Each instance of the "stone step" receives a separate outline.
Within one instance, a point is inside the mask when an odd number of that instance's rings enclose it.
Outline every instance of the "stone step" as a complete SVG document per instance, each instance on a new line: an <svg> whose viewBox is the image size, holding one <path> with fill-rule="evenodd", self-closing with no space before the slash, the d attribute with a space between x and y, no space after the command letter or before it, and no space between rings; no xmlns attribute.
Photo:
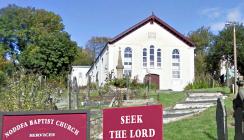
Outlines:
<svg viewBox="0 0 244 140"><path fill-rule="evenodd" d="M189 113L193 113L200 112L204 110L204 108L199 108L201 109L177 109L165 110L163 111L163 115L172 114L178 114Z"/></svg>
<svg viewBox="0 0 244 140"><path fill-rule="evenodd" d="M223 96L220 92L218 93L188 93L188 96L191 97L219 97Z"/></svg>
<svg viewBox="0 0 244 140"><path fill-rule="evenodd" d="M210 107L214 105L214 103L178 103L180 104L176 104L173 109L185 109L190 108L188 109L194 108L195 109L202 108L206 108Z"/></svg>
<svg viewBox="0 0 244 140"><path fill-rule="evenodd" d="M223 96L195 96L193 97L188 97L187 96L186 101L189 100L217 100L219 98L223 98Z"/></svg>
<svg viewBox="0 0 244 140"><path fill-rule="evenodd" d="M164 113L163 118L174 118L183 116L191 114L194 114L192 113L188 112L190 113L186 113L172 114L165 114Z"/></svg>
<svg viewBox="0 0 244 140"><path fill-rule="evenodd" d="M163 124L167 124L168 123L173 122L186 118L193 116L195 114L187 114L189 115L185 115L176 117L167 118L163 118Z"/></svg>
<svg viewBox="0 0 244 140"><path fill-rule="evenodd" d="M189 96L186 98L193 100L217 100L219 98L224 99L224 96Z"/></svg>
<svg viewBox="0 0 244 140"><path fill-rule="evenodd" d="M218 102L215 100L203 100L193 101L195 100L189 101L190 100L182 102L183 104L190 103L214 103L214 104Z"/></svg>
<svg viewBox="0 0 244 140"><path fill-rule="evenodd" d="M208 108L202 108L202 109L198 111L193 113L188 113L187 115L187 113L176 115L175 114L175 118L172 114L171 116L173 117L167 117L167 116L163 118L163 123L165 124L176 121L190 117L192 117L192 116L201 112L202 112Z"/></svg>

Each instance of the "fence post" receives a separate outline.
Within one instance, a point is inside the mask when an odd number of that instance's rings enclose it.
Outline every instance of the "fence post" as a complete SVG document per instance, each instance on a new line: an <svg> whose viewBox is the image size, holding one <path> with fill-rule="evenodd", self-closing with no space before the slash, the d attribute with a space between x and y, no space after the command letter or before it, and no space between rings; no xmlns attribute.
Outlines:
<svg viewBox="0 0 244 140"><path fill-rule="evenodd" d="M228 140L228 133L227 122L227 118L226 109L223 102L219 97L217 101L216 114L216 118L217 128L217 132L218 140Z"/></svg>
<svg viewBox="0 0 244 140"><path fill-rule="evenodd" d="M238 85L238 92L235 99L233 101L233 105L235 121L235 133L234 140L243 140L244 138L244 82L243 77L239 77L239 79L237 83Z"/></svg>
<svg viewBox="0 0 244 140"><path fill-rule="evenodd" d="M243 118L242 114L242 110L241 108L237 108L237 110L236 108L234 113L235 119L235 136L234 140L243 140L244 136L243 130L244 132L243 127L243 123L242 118L243 120L242 116Z"/></svg>
<svg viewBox="0 0 244 140"><path fill-rule="evenodd" d="M69 73L68 75L67 88L68 92L69 106L69 110L73 109L72 108L72 107L71 104L72 106L71 101L72 103L71 95L70 86L71 80L71 76Z"/></svg>

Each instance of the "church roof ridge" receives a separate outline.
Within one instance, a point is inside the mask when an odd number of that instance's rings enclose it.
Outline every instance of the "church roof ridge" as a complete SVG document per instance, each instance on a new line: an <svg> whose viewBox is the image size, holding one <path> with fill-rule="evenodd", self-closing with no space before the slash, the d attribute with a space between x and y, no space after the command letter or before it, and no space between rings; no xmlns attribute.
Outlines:
<svg viewBox="0 0 244 140"><path fill-rule="evenodd" d="M175 36L184 42L191 47L194 47L194 43L193 43L186 37L175 29L165 22L159 18L153 13L151 14L153 15L151 15L145 19L141 21L133 26L129 28L123 32L119 34L113 38L108 42L108 44L112 44L118 41L134 31L138 29L146 24L150 22L152 25L155 22Z"/></svg>

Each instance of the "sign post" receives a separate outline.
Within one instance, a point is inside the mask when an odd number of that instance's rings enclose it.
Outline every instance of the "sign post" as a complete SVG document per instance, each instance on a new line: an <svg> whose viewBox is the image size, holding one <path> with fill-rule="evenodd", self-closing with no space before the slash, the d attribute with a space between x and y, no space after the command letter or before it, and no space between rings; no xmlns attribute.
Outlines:
<svg viewBox="0 0 244 140"><path fill-rule="evenodd" d="M152 106L130 107L126 108L122 108L104 109L103 112L103 139L106 140L120 139L124 139L128 140L132 139L159 140L163 140L163 113L162 106L160 105L154 105Z"/></svg>
<svg viewBox="0 0 244 140"><path fill-rule="evenodd" d="M1 116L1 125L0 123L1 135L0 140L43 140L49 139L52 140L65 140L69 139L76 140L89 140L89 111L53 111L51 112L22 112L2 113Z"/></svg>

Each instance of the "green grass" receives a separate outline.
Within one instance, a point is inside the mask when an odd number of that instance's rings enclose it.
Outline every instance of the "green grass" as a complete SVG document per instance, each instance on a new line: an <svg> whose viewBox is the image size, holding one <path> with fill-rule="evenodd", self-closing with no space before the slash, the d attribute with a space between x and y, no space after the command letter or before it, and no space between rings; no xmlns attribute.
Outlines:
<svg viewBox="0 0 244 140"><path fill-rule="evenodd" d="M167 108L172 106L179 102L184 101L187 95L186 92L181 92L165 91L161 91L157 92L156 90L150 90L147 97L146 98L153 98L163 105L164 108ZM146 91L147 90L140 88L142 89L138 89L136 95L135 99L141 99L145 98ZM159 98L158 96L159 94Z"/></svg>
<svg viewBox="0 0 244 140"><path fill-rule="evenodd" d="M230 94L231 92L230 88L226 87L214 87L216 88L212 88L198 89L193 89L185 91L188 92L188 91L191 92L222 92L224 94Z"/></svg>
<svg viewBox="0 0 244 140"><path fill-rule="evenodd" d="M190 118L164 125L164 140L217 140L217 130L215 114L216 114L216 107L212 107L207 110L201 113ZM234 122L232 116L233 111L232 108L232 97L228 97L225 101L226 109L227 107L228 123L228 130L229 140L233 140L234 138L234 128L231 124Z"/></svg>
<svg viewBox="0 0 244 140"><path fill-rule="evenodd" d="M163 106L164 107L170 107L174 105L178 102L183 101L186 97L187 96L186 93L182 92L160 92L159 95L159 100L158 99L158 95L154 93L153 94L149 94L149 98L155 98L153 99L158 100Z"/></svg>

